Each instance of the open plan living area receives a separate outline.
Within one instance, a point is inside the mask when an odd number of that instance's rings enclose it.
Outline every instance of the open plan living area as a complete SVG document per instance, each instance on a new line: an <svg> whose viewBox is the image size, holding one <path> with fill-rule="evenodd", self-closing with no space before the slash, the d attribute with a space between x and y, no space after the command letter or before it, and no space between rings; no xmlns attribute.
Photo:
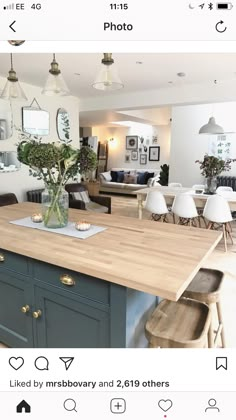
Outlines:
<svg viewBox="0 0 236 420"><path fill-rule="evenodd" d="M235 316L236 286L236 71L236 55L232 53L68 53L49 54L23 53L18 51L13 54L1 54L0 71L0 348L205 348L236 348Z"/></svg>

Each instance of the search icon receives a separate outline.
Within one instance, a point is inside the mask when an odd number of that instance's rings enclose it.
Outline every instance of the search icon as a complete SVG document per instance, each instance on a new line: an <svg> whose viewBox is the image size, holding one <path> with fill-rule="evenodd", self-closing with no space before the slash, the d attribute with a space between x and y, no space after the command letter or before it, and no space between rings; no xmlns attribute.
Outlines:
<svg viewBox="0 0 236 420"><path fill-rule="evenodd" d="M75 400L71 399L66 399L63 404L65 410L68 411L73 411L77 412L76 408L76 404Z"/></svg>

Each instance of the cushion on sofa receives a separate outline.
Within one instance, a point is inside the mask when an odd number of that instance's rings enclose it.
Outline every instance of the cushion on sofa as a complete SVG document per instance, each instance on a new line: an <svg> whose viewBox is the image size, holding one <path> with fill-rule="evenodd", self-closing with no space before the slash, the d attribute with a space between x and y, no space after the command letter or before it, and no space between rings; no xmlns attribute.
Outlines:
<svg viewBox="0 0 236 420"><path fill-rule="evenodd" d="M137 175L134 175L126 173L124 175L124 183L129 184L137 184Z"/></svg>
<svg viewBox="0 0 236 420"><path fill-rule="evenodd" d="M90 203L90 199L88 193L88 191L82 191L80 192L72 192L71 194L74 200L79 200L84 202L85 203Z"/></svg>
<svg viewBox="0 0 236 420"><path fill-rule="evenodd" d="M146 176L148 173L147 171L143 172L137 172L138 175L137 180L137 184L143 185L145 184Z"/></svg>
<svg viewBox="0 0 236 420"><path fill-rule="evenodd" d="M145 182L143 183L147 184L149 179L154 177L154 172L147 172L145 178Z"/></svg>
<svg viewBox="0 0 236 420"><path fill-rule="evenodd" d="M108 181L112 181L112 177L110 171L105 172L101 173L100 174L100 178L101 176L104 180L110 182Z"/></svg>
<svg viewBox="0 0 236 420"><path fill-rule="evenodd" d="M124 176L125 172L123 171L117 171L117 181L118 183L122 183L124 180Z"/></svg>
<svg viewBox="0 0 236 420"><path fill-rule="evenodd" d="M110 174L111 172L111 179L112 177L111 181L113 182L117 182L118 171L113 171L111 170Z"/></svg>

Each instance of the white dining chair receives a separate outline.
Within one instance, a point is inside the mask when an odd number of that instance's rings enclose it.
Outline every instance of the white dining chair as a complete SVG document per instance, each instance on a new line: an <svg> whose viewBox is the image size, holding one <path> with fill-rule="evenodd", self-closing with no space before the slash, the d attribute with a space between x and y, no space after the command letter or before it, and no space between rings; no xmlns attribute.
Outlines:
<svg viewBox="0 0 236 420"><path fill-rule="evenodd" d="M203 212L204 206L197 206L197 210L199 218L199 227L201 227L201 220L202 220L206 228L207 226L206 222L203 216ZM204 192L205 190L205 185L203 184L194 184L192 187L192 189L194 192L199 191Z"/></svg>
<svg viewBox="0 0 236 420"><path fill-rule="evenodd" d="M228 186L220 186L216 189L216 193L219 194L226 192L232 192L233 190L233 188Z"/></svg>
<svg viewBox="0 0 236 420"><path fill-rule="evenodd" d="M175 188L179 188L177 187L181 188L183 186L181 185L183 184L179 183L171 182L173 183L169 183L168 186L168 187Z"/></svg>
<svg viewBox="0 0 236 420"><path fill-rule="evenodd" d="M190 225L196 226L195 222L198 218L198 214L196 206L194 200L192 196L185 193L181 193L181 194L176 195L172 207L172 213L179 218L178 223L179 224L186 225Z"/></svg>
<svg viewBox="0 0 236 420"><path fill-rule="evenodd" d="M227 236L229 236L233 245L233 239L231 233L231 227L230 222L232 222L232 217L229 205L226 199L220 195L216 194L208 198L203 212L203 216L209 221L207 229L213 229L222 225L223 231L223 235L225 247L225 251L227 252Z"/></svg>
<svg viewBox="0 0 236 420"><path fill-rule="evenodd" d="M158 191L150 191L147 196L147 199L145 205L145 209L150 212L151 212L151 219L155 221L159 221L168 222L167 216L170 213L167 207L165 199L162 193Z"/></svg>

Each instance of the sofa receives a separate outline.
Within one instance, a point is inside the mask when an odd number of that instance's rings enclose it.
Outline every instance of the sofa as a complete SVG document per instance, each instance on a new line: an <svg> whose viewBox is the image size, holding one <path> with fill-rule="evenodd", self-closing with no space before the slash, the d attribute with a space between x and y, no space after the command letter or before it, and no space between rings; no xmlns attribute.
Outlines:
<svg viewBox="0 0 236 420"><path fill-rule="evenodd" d="M159 185L158 182L160 174L160 170L156 169L147 169L139 168L141 169L123 168L112 168L108 171L99 174L100 186L99 191L102 193L132 194L139 189L150 187L157 185Z"/></svg>

